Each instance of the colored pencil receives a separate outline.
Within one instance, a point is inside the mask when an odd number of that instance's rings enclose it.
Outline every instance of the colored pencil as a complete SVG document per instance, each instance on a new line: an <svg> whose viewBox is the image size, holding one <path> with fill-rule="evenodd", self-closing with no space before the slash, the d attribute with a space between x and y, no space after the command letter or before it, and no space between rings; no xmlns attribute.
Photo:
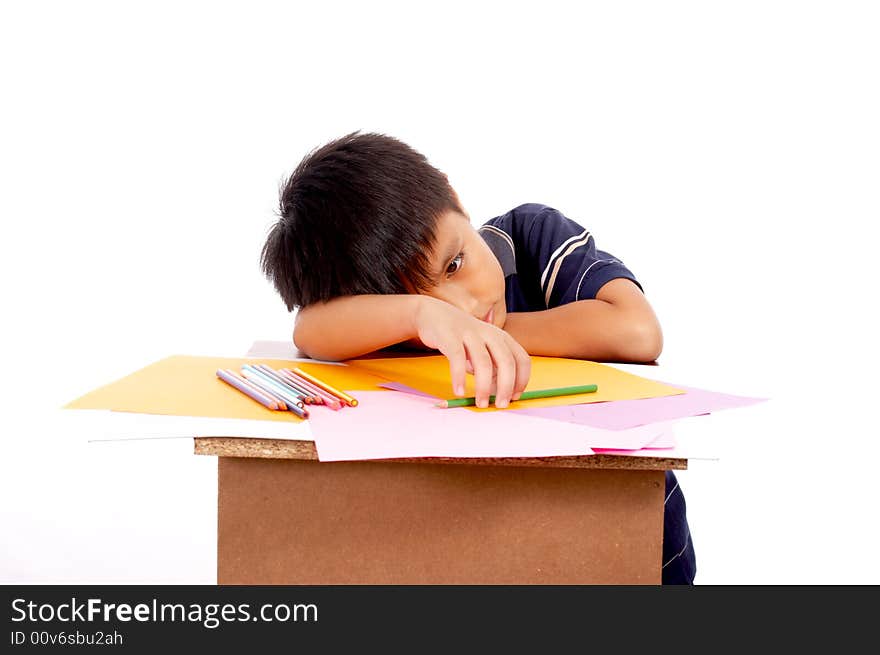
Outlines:
<svg viewBox="0 0 880 655"><path fill-rule="evenodd" d="M291 390L303 396L303 401L307 404L314 404L321 403L322 399L314 395L311 391L280 376L278 372L266 365L257 363L254 367L272 377L276 381L286 387L290 387Z"/></svg>
<svg viewBox="0 0 880 655"><path fill-rule="evenodd" d="M242 367L242 375L251 382L273 395L281 397L288 404L288 408L293 405L303 408L304 404L303 400L297 395L286 390L263 374L255 371L247 367Z"/></svg>
<svg viewBox="0 0 880 655"><path fill-rule="evenodd" d="M335 398L323 392L316 387L307 383L304 379L294 375L285 373L280 368L276 373L285 383L302 390L302 392L311 396L315 404L327 405L336 402Z"/></svg>
<svg viewBox="0 0 880 655"><path fill-rule="evenodd" d="M276 380L273 376L262 370L251 365L244 365L242 368L243 371L247 371L260 376L263 380L279 390L284 392L298 399L301 407L306 401L306 394L289 386L285 382Z"/></svg>
<svg viewBox="0 0 880 655"><path fill-rule="evenodd" d="M329 393L338 398L346 404L352 407L356 407L358 402L355 398L342 391L336 389L330 385L312 376L299 368L293 368L292 372L296 374Z"/></svg>
<svg viewBox="0 0 880 655"><path fill-rule="evenodd" d="M300 377L288 372L288 369L279 369L277 373L286 383L298 388L302 389L313 397L319 404L326 404L329 399L337 402L335 398L323 392Z"/></svg>
<svg viewBox="0 0 880 655"><path fill-rule="evenodd" d="M236 376L225 370L219 369L215 372L219 379L271 410L280 410L279 406L273 399L259 391L255 391L251 385L244 383Z"/></svg>
<svg viewBox="0 0 880 655"><path fill-rule="evenodd" d="M307 419L309 418L309 411L296 405L291 405L287 408L300 418Z"/></svg>
<svg viewBox="0 0 880 655"><path fill-rule="evenodd" d="M282 411L287 411L287 405L281 397L275 394L272 394L243 377L231 369L222 369L224 372L233 377L242 384L251 388L251 389L268 397L278 405L278 409Z"/></svg>
<svg viewBox="0 0 880 655"><path fill-rule="evenodd" d="M322 399L325 405L336 411L340 410L343 406L337 397L330 394L309 382L303 378L294 374L290 369L284 368L279 370L279 373L283 375L286 379L290 379L298 382Z"/></svg>
<svg viewBox="0 0 880 655"><path fill-rule="evenodd" d="M310 413L304 407L303 401L298 399L295 395L284 390L280 389L280 385L275 385L269 382L263 375L252 370L247 370L248 367L243 367L242 374L253 384L272 396L279 397L286 401L287 406L287 410L302 418L307 419Z"/></svg>
<svg viewBox="0 0 880 655"><path fill-rule="evenodd" d="M516 401L538 398L544 398L595 392L597 391L597 385L594 384L590 385L581 385L529 391L524 391ZM475 397L457 398L444 400L437 404L438 407L448 408L455 407L476 406L476 401ZM489 404L495 403L495 395L490 395L489 400Z"/></svg>
<svg viewBox="0 0 880 655"><path fill-rule="evenodd" d="M262 393L274 399L280 406L283 405L285 410L289 409L290 405L296 404L289 396L285 399L278 391L266 384L264 384L252 373L242 370L240 375L248 384L257 389Z"/></svg>

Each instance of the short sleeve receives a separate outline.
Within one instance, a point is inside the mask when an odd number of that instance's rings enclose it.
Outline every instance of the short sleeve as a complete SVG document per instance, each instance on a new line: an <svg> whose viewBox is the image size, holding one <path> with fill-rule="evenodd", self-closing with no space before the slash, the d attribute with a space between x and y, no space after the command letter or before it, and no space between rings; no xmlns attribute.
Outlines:
<svg viewBox="0 0 880 655"><path fill-rule="evenodd" d="M617 258L607 252L597 249L595 239L588 229L549 206L538 204L524 204L488 223L508 233L516 247L516 266L519 277L528 276L533 284L535 292L539 292L546 309L576 301L594 298L603 285L617 277L629 279L642 288L632 272Z"/></svg>

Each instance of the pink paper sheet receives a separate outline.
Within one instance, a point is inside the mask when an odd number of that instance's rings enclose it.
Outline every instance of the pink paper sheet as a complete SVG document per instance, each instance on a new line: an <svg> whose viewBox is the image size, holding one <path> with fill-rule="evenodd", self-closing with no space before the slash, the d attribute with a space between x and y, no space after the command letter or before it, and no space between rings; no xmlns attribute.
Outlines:
<svg viewBox="0 0 880 655"><path fill-rule="evenodd" d="M594 449L595 454L641 457L672 458L680 458L687 459L687 455L678 452L675 447L661 448L655 448L647 447L636 450L608 449Z"/></svg>
<svg viewBox="0 0 880 655"><path fill-rule="evenodd" d="M674 432L670 427L651 442L646 444L641 448L636 450L617 448L593 448L596 454L656 457L680 457L682 455L676 451L677 444L675 439Z"/></svg>
<svg viewBox="0 0 880 655"><path fill-rule="evenodd" d="M672 448L676 446L676 440L673 432L671 429L660 434L659 436L649 443L643 446L643 449L661 449Z"/></svg>
<svg viewBox="0 0 880 655"><path fill-rule="evenodd" d="M686 390L686 394L653 398L527 409L510 409L514 413L612 430L622 430L662 421L667 421L705 414L715 411L746 406L762 402L767 399L737 396L675 384L670 386ZM395 382L378 384L393 390L422 394L417 390Z"/></svg>
<svg viewBox="0 0 880 655"><path fill-rule="evenodd" d="M568 422L553 421L512 411L477 413L462 408L444 409L435 407L436 399L422 395L384 391L357 391L358 406L334 412L319 406L312 408L309 420L320 461L358 460L409 457L531 457L587 455L596 447L636 450L655 441L669 428L668 424L660 423L628 430L614 431Z"/></svg>

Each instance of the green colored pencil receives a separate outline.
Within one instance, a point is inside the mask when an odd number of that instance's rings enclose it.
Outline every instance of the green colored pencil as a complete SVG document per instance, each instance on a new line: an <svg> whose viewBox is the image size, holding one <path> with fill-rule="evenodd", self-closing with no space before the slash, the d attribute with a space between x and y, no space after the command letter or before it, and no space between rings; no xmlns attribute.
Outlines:
<svg viewBox="0 0 880 655"><path fill-rule="evenodd" d="M527 391L523 392L518 400L523 400L561 396L597 392L597 385L592 384L590 385L583 385ZM470 397L466 398L457 398L445 400L438 403L436 406L446 408L473 406L477 405L475 397ZM490 394L489 401L490 406L495 402L495 396Z"/></svg>

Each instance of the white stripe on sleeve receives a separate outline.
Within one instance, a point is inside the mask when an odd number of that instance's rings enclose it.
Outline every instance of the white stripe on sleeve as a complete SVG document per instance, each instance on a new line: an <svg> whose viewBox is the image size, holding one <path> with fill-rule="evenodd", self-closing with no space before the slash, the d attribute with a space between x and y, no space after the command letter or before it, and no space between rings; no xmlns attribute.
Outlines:
<svg viewBox="0 0 880 655"><path fill-rule="evenodd" d="M541 277L541 286L544 287L547 276L555 258L566 248L569 243L580 239L589 234L588 230L584 230L581 234L571 237L561 244L551 255L548 261L548 263Z"/></svg>
<svg viewBox="0 0 880 655"><path fill-rule="evenodd" d="M549 280L545 294L545 306L549 308L549 302L558 272L562 265L564 259L576 249L589 243L591 236L586 230L583 234L583 239L571 243L567 250L562 255L558 257L553 265L553 270Z"/></svg>

